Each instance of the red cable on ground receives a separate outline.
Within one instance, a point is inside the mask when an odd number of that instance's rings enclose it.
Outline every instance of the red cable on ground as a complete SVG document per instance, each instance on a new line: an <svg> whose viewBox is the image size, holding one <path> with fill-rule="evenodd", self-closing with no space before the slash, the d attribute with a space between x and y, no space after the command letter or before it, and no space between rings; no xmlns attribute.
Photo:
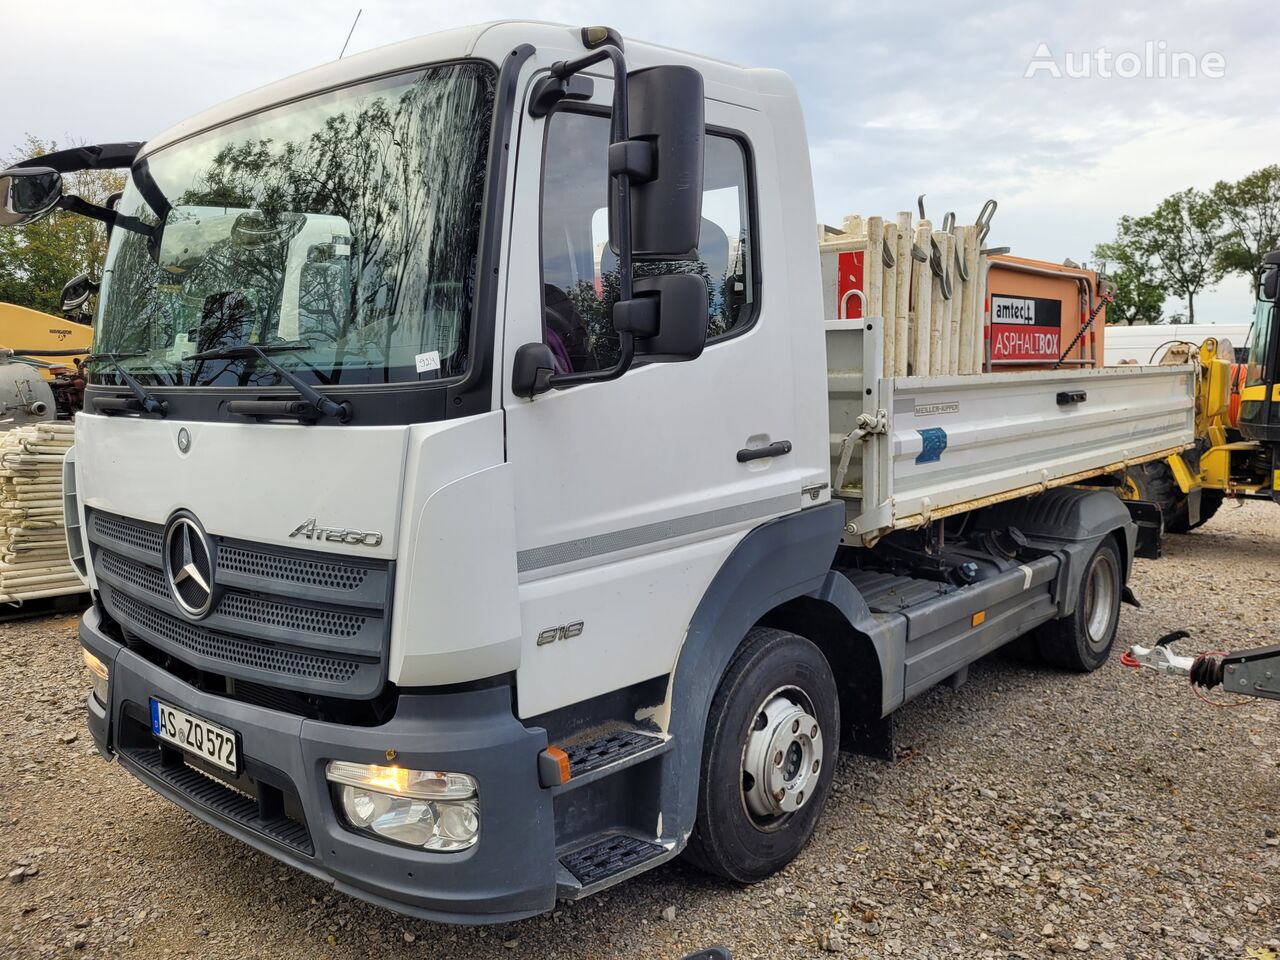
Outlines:
<svg viewBox="0 0 1280 960"><path fill-rule="evenodd" d="M1189 678L1189 685L1194 695L1199 699L1211 706L1222 709L1248 706L1252 701L1247 698L1237 700L1233 702L1219 702L1211 699ZM1214 650L1202 653L1197 657L1218 656L1227 656L1227 651Z"/></svg>

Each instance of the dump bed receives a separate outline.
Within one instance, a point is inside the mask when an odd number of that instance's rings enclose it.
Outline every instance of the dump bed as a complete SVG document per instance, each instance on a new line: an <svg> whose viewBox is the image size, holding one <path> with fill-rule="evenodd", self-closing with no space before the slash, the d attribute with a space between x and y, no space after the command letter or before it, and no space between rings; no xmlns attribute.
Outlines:
<svg viewBox="0 0 1280 960"><path fill-rule="evenodd" d="M879 318L826 321L832 491L847 502L846 542L870 543L892 529L919 526L929 520L1113 472L1184 449L1193 443L1195 366L1144 366L932 377L883 377Z"/></svg>

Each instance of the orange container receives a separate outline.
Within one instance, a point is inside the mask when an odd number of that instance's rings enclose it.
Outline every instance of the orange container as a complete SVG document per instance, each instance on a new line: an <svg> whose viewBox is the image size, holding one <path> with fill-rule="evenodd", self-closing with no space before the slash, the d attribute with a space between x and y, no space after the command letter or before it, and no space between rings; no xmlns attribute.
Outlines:
<svg viewBox="0 0 1280 960"><path fill-rule="evenodd" d="M1099 305L1097 272L1074 267L1007 255L991 256L987 287L987 349L993 371L1046 369L1054 366L1064 354L1062 368L1102 367L1105 330L1105 308L1099 311L1086 332L1076 342L1076 336L1094 308Z"/></svg>

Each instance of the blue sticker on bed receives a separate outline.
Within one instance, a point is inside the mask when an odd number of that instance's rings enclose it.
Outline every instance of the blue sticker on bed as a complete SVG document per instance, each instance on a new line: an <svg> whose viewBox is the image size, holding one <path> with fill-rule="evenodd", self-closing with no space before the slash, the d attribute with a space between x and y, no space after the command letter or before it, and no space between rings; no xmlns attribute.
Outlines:
<svg viewBox="0 0 1280 960"><path fill-rule="evenodd" d="M918 464L930 463L939 461L941 456L947 445L947 435L945 430L941 428L928 428L917 431L922 439L922 448L915 461Z"/></svg>

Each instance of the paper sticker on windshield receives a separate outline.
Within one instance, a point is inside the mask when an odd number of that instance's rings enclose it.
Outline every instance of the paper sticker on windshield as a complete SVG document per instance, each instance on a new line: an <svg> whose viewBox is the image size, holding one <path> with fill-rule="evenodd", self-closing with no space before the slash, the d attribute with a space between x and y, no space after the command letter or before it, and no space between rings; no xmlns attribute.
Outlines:
<svg viewBox="0 0 1280 960"><path fill-rule="evenodd" d="M440 355L438 351L430 351L416 355L415 360L416 370L419 374L439 370L441 365L440 359Z"/></svg>

